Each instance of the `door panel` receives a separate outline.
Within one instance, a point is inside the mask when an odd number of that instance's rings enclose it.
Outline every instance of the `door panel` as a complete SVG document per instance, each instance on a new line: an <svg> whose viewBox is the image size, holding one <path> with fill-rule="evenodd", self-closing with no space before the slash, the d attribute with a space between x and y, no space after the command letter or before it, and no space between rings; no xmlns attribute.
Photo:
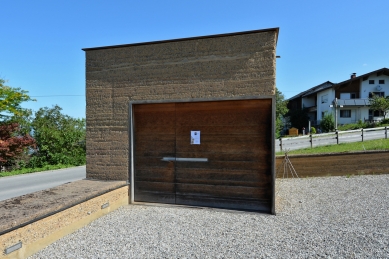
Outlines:
<svg viewBox="0 0 389 259"><path fill-rule="evenodd" d="M174 163L161 161L161 158L167 156L175 156L175 104L141 104L134 106L134 112L135 122L134 124L135 148L134 197L135 201L170 203L175 203Z"/></svg>
<svg viewBox="0 0 389 259"><path fill-rule="evenodd" d="M165 104L134 105L135 124L135 201L174 203L178 204L270 212L272 201L272 167L271 138L272 134L271 119L272 106L271 99L256 100L200 102ZM208 162L161 161L162 157L185 158L207 158ZM191 144L190 131L200 131L200 145Z"/></svg>
<svg viewBox="0 0 389 259"><path fill-rule="evenodd" d="M176 162L176 202L181 204L261 211L270 212L272 195L271 160L271 118L271 100L245 100L240 101L203 102L199 103L176 103L176 110L176 151L177 157L191 157L208 158L208 162L204 163L182 162ZM200 145L190 145L190 133L191 129L200 131Z"/></svg>

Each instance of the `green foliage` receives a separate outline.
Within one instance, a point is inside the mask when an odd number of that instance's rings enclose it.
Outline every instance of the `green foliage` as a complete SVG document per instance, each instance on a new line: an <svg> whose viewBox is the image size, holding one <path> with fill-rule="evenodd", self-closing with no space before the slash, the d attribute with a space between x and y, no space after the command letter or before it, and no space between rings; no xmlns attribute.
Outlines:
<svg viewBox="0 0 389 259"><path fill-rule="evenodd" d="M364 128L369 128L370 126L370 124L368 123L362 122L362 120L360 120L356 123L350 124L346 124L338 127L338 130L345 131L350 130L354 130Z"/></svg>
<svg viewBox="0 0 389 259"><path fill-rule="evenodd" d="M316 130L315 127L311 127L311 134L316 134Z"/></svg>
<svg viewBox="0 0 389 259"><path fill-rule="evenodd" d="M1 138L0 143L0 163L8 165L18 165L18 167L33 168L41 168L45 166L58 164L77 165L85 164L86 160L85 135L85 119L75 119L61 113L61 109L58 105L50 109L46 107L40 109L35 115L33 119L31 110L20 107L22 103L28 101L36 101L28 96L28 92L19 88L13 88L5 85L6 81L0 78L0 121L2 124L0 127ZM34 138L37 145L36 151L30 156L33 147L35 143ZM28 135L32 131L34 139Z"/></svg>
<svg viewBox="0 0 389 259"><path fill-rule="evenodd" d="M284 115L288 113L288 109L287 106L288 102L289 101L285 100L284 96L281 91L279 91L276 87L276 117L284 116Z"/></svg>
<svg viewBox="0 0 389 259"><path fill-rule="evenodd" d="M35 113L35 117L32 122L33 135L37 142L37 151L33 156L29 162L28 167L42 167L46 165L64 164L75 165L80 165L85 164L86 160L85 133L85 119L76 119L61 113L62 108L56 105L51 108L44 107L40 109Z"/></svg>
<svg viewBox="0 0 389 259"><path fill-rule="evenodd" d="M376 140L371 140L362 142L346 143L342 143L338 145L319 146L311 148L302 149L296 150L291 150L287 153L291 155L306 154L317 154L338 153L351 152L355 151L378 150L389 150L389 139L380 139ZM277 155L283 155L285 152L277 152Z"/></svg>
<svg viewBox="0 0 389 259"><path fill-rule="evenodd" d="M65 168L74 167L74 165L65 165L60 164L56 165L47 165L43 167L31 168L23 168L10 171L6 172L0 172L0 177L12 176L17 175L31 173L44 171L60 169Z"/></svg>
<svg viewBox="0 0 389 259"><path fill-rule="evenodd" d="M320 124L320 126L323 132L329 132L335 129L335 123L334 118L332 113L325 112L324 116L321 121Z"/></svg>
<svg viewBox="0 0 389 259"><path fill-rule="evenodd" d="M276 139L280 137L280 134L284 126L283 117L288 113L288 109L287 107L288 101L286 101L283 94L276 88L276 127L275 131L276 135Z"/></svg>
<svg viewBox="0 0 389 259"><path fill-rule="evenodd" d="M367 128L365 127L367 126L359 127L359 124L355 123L351 123L353 124L347 124L339 126L338 125L338 130L343 131L354 130L363 128Z"/></svg>
<svg viewBox="0 0 389 259"><path fill-rule="evenodd" d="M380 123L381 128L382 127L387 126L389 126L389 118L385 118L387 119L383 119Z"/></svg>
<svg viewBox="0 0 389 259"><path fill-rule="evenodd" d="M389 118L387 119L383 119L382 121L378 122L369 123L367 122L363 122L360 120L359 119L358 123L350 124L346 124L338 127L339 130L343 131L360 129L364 128L369 128L380 127L389 126Z"/></svg>
<svg viewBox="0 0 389 259"><path fill-rule="evenodd" d="M369 99L370 109L375 111L379 111L383 112L384 116L385 119L386 117L386 115L389 110L389 96L385 97L381 97L376 95L374 95L370 98Z"/></svg>
<svg viewBox="0 0 389 259"><path fill-rule="evenodd" d="M292 126L296 128L300 131L301 131L303 127L306 127L309 123L308 109L306 108L304 108L300 110L289 111L288 116L289 114L290 121Z"/></svg>
<svg viewBox="0 0 389 259"><path fill-rule="evenodd" d="M281 118L276 118L276 122L275 137L278 138L281 136L281 132L283 128L283 122Z"/></svg>
<svg viewBox="0 0 389 259"><path fill-rule="evenodd" d="M22 90L19 88L13 88L5 85L6 81L0 78L0 120L7 120L13 116L20 117L26 116L32 113L29 109L22 108L21 105L22 102L31 101L36 101L28 96L28 91Z"/></svg>

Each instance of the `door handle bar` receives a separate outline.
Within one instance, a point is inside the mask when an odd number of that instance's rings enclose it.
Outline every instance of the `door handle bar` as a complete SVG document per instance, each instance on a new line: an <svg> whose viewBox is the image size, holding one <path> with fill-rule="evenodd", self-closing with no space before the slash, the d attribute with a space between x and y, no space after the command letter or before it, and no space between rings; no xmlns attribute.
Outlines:
<svg viewBox="0 0 389 259"><path fill-rule="evenodd" d="M208 158L184 158L168 157L164 157L160 160L163 161L164 161L171 162L169 161L186 162L208 162Z"/></svg>

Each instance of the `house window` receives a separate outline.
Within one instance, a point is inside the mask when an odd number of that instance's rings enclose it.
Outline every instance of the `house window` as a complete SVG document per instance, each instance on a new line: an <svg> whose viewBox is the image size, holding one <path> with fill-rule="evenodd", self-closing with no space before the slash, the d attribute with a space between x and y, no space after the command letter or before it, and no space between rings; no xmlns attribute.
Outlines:
<svg viewBox="0 0 389 259"><path fill-rule="evenodd" d="M321 96L321 102L323 103L327 103L328 101L328 94L326 95Z"/></svg>
<svg viewBox="0 0 389 259"><path fill-rule="evenodd" d="M373 115L375 117L382 117L384 116L384 112L382 111L377 111L369 110L369 119L372 119Z"/></svg>
<svg viewBox="0 0 389 259"><path fill-rule="evenodd" d="M340 117L343 118L350 118L351 116L351 110L340 110Z"/></svg>
<svg viewBox="0 0 389 259"><path fill-rule="evenodd" d="M379 84L385 84L385 80L379 80Z"/></svg>
<svg viewBox="0 0 389 259"><path fill-rule="evenodd" d="M374 84L375 82L375 80L369 80L369 84Z"/></svg>
<svg viewBox="0 0 389 259"><path fill-rule="evenodd" d="M357 97L357 93L340 93L340 99L345 99L343 100L352 99L356 99Z"/></svg>
<svg viewBox="0 0 389 259"><path fill-rule="evenodd" d="M369 98L371 98L374 96L372 95L380 97L385 97L385 92L370 92L369 94Z"/></svg>

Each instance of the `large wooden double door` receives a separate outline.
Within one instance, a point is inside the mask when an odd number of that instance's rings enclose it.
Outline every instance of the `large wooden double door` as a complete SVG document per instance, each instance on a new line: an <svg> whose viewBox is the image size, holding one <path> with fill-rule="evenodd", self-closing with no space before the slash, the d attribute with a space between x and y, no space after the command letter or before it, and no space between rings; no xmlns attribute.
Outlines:
<svg viewBox="0 0 389 259"><path fill-rule="evenodd" d="M272 140L272 99L261 99L257 100L246 100L151 104L133 104L134 127L134 202L151 202L213 207L244 210L271 212L273 199ZM193 140L194 133L199 135Z"/></svg>

